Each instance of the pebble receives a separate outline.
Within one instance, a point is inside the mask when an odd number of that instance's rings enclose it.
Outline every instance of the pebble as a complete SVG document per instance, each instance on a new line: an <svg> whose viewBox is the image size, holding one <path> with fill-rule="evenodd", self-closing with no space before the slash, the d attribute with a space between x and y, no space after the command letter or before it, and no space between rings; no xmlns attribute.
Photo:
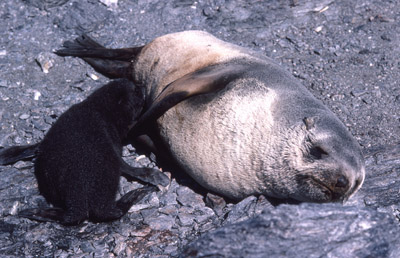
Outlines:
<svg viewBox="0 0 400 258"><path fill-rule="evenodd" d="M0 79L0 87L8 87L9 84L8 81L4 80L5 79Z"/></svg>
<svg viewBox="0 0 400 258"><path fill-rule="evenodd" d="M107 6L116 6L118 4L118 0L101 0L99 1Z"/></svg>
<svg viewBox="0 0 400 258"><path fill-rule="evenodd" d="M45 74L49 73L49 70L53 67L54 63L54 59L53 58L54 54L47 52L42 52L37 56L36 60L40 66L42 70Z"/></svg>
<svg viewBox="0 0 400 258"><path fill-rule="evenodd" d="M34 93L34 100L37 100L35 101L39 100L40 96L41 98L41 93L39 91L35 90L33 91Z"/></svg>
<svg viewBox="0 0 400 258"><path fill-rule="evenodd" d="M31 116L28 114L23 114L20 116L18 117L22 120L25 120L29 118Z"/></svg>

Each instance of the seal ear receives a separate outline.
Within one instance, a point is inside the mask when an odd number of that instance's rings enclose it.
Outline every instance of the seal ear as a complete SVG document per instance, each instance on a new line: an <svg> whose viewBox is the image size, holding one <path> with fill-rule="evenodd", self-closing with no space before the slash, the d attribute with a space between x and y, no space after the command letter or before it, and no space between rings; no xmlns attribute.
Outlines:
<svg viewBox="0 0 400 258"><path fill-rule="evenodd" d="M305 117L303 120L303 121L305 125L307 130L311 130L311 129L315 128L315 125L319 118L316 116L312 116L314 117Z"/></svg>
<svg viewBox="0 0 400 258"><path fill-rule="evenodd" d="M131 139L133 139L141 134L141 130L150 122L156 121L161 116L169 109L185 99L198 95L215 92L223 89L231 82L239 77L245 72L250 69L248 64L232 63L226 63L224 64L220 64L209 66L188 74L167 85L151 104L147 109L147 110L140 118L137 123L130 132Z"/></svg>

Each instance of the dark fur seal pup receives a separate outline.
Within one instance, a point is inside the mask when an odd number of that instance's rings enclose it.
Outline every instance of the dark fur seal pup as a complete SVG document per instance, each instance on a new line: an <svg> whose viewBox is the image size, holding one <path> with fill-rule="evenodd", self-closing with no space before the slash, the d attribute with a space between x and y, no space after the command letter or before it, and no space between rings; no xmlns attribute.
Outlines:
<svg viewBox="0 0 400 258"><path fill-rule="evenodd" d="M273 197L317 202L344 201L361 188L365 175L364 159L358 144L335 115L288 73L270 59L255 52L220 40L206 32L196 31L185 31L167 35L157 38L145 46L121 49L107 49L85 36L64 44L65 48L57 51L59 55L81 57L98 71L112 78L125 77L144 87L146 95L145 111L130 133L131 138L144 133L149 121L158 117L156 134L150 135L158 146L164 145L178 164L198 182L205 187L215 192L237 200L253 194L262 194Z"/></svg>
<svg viewBox="0 0 400 258"><path fill-rule="evenodd" d="M32 209L21 211L19 215L25 217L41 221L57 221L65 225L76 225L87 219L98 222L114 220L124 215L135 202L141 199L149 192L156 189L151 185L128 193L115 202L120 176L124 174L156 185L158 184L167 185L169 180L166 176L156 169L146 168L132 168L121 158L122 152L122 142L129 130L134 124L144 105L144 97L142 91L131 82L125 79L120 79L104 86L94 92L84 101L73 106L63 114L59 118L39 144L30 146L9 148L7 152L9 157L24 157L37 156L34 167L36 176L41 194L56 207L44 210Z"/></svg>

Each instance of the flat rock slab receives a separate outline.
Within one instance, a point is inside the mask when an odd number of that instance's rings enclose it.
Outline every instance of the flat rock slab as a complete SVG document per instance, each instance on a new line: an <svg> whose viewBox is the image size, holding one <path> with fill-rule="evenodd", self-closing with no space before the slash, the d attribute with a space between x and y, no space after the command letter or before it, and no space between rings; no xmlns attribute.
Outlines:
<svg viewBox="0 0 400 258"><path fill-rule="evenodd" d="M366 208L350 207L343 207L338 204L302 204L297 206L293 205L281 205L275 209L264 210L262 214L246 221L222 227L200 238L186 248L181 257L308 257L400 257L400 234L397 221L389 214Z"/></svg>

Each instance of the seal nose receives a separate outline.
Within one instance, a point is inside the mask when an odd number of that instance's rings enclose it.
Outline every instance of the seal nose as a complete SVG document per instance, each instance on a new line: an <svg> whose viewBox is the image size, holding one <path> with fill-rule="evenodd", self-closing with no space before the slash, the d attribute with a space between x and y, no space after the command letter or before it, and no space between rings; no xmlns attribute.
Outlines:
<svg viewBox="0 0 400 258"><path fill-rule="evenodd" d="M345 176L341 175L337 180L335 185L335 189L338 188L342 189L344 188L348 188L349 182L349 181Z"/></svg>
<svg viewBox="0 0 400 258"><path fill-rule="evenodd" d="M343 201L343 199L348 191L350 187L350 183L349 179L345 176L343 175L339 175L341 176L338 176L335 182L333 182L331 190L332 192L332 201Z"/></svg>

